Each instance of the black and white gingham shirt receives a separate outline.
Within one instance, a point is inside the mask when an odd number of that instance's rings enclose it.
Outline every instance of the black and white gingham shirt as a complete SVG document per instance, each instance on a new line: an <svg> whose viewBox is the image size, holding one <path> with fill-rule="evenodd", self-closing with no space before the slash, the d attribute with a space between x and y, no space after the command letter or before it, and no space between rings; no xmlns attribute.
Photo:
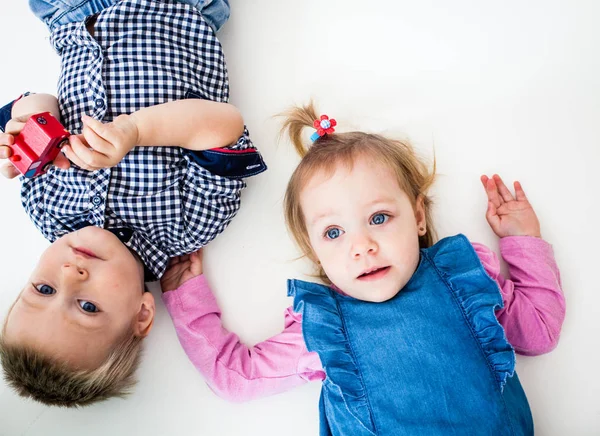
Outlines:
<svg viewBox="0 0 600 436"><path fill-rule="evenodd" d="M214 239L228 224L240 207L240 191L246 186L240 178L220 176L201 166L194 153L177 147L139 147L132 150L117 167L90 172L73 166L69 171L52 167L46 175L23 180L22 202L28 214L47 239L53 241L65 234L89 225L99 226L110 230L141 257L151 280L162 276L170 257L193 252ZM89 34L84 23L73 23L58 27L51 35L51 41L62 60L58 96L64 125L72 133L81 133L81 115L86 114L107 122L124 113L131 113L144 107L186 98L203 98L220 102L228 102L228 77L222 48L212 30L193 7L171 0L124 0L102 11L97 18L94 38ZM252 144L246 132L231 149L251 151ZM243 175L253 175L266 169L258 153L253 153L261 161Z"/></svg>

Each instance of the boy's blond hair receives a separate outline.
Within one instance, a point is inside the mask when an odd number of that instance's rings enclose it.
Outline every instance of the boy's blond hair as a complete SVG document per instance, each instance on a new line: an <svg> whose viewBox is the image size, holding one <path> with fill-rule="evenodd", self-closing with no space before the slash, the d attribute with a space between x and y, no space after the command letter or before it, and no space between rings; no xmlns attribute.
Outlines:
<svg viewBox="0 0 600 436"><path fill-rule="evenodd" d="M426 193L435 180L435 159L431 170L417 155L410 143L390 139L380 135L357 132L327 134L319 138L308 147L303 140L303 129L308 128L314 130L313 122L318 118L312 102L306 106L293 108L282 115L286 117L282 129L282 134L287 132L296 150L302 159L288 183L284 201L284 210L287 226L303 254L315 264L318 270L318 277L328 284L330 283L312 249L300 204L300 195L305 186L315 174L322 171L331 175L340 164L351 169L356 158L363 157L384 165L393 171L401 188L408 196L414 208L419 197L423 199L427 231L425 235L419 237L420 248L427 248L435 242L436 234L432 219L431 208L432 200Z"/></svg>
<svg viewBox="0 0 600 436"><path fill-rule="evenodd" d="M2 365L6 382L21 396L33 399L47 405L65 407L77 407L86 406L115 396L122 397L129 393L129 389L135 384L134 373L139 365L142 339L130 333L113 348L109 356L98 368L91 370L73 370L65 364L50 358L33 349L16 344L7 344L0 335L0 361Z"/></svg>

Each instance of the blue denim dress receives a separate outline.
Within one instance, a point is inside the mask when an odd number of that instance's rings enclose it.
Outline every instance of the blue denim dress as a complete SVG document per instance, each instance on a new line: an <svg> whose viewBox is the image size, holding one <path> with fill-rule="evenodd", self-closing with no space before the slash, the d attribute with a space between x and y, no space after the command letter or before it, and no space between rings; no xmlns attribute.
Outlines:
<svg viewBox="0 0 600 436"><path fill-rule="evenodd" d="M485 272L470 242L462 234L442 240L430 248L422 250L419 266L407 285L394 298L382 303L366 302L342 295L323 285L293 280L288 283L288 294L294 297L294 310L303 314L303 335L309 351L318 353L327 376L323 383L320 402L321 435L416 435L420 436L509 435L533 435L533 421L526 397L515 372L515 354L493 312L504 304L497 285Z"/></svg>
<svg viewBox="0 0 600 436"><path fill-rule="evenodd" d="M51 31L58 26L73 22L80 22L118 2L120 0L29 0L30 7L34 14L46 24ZM177 0L182 3L189 4L195 8L200 12L207 23L212 27L215 32L220 29L230 16L229 0Z"/></svg>

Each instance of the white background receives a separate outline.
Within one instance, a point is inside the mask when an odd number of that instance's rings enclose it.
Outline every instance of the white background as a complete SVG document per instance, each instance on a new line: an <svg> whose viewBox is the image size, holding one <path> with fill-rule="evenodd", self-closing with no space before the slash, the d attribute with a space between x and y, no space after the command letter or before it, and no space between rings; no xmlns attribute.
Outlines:
<svg viewBox="0 0 600 436"><path fill-rule="evenodd" d="M520 179L540 218L545 239L553 244L561 272L568 308L559 347L547 356L519 359L517 368L532 407L538 435L600 435L600 384L598 252L598 180L600 133L600 28L597 24L600 3L593 1L522 1L487 2L464 0L448 2L442 0L369 2L354 0L318 1L232 0L232 18L220 34L228 61L233 102L241 109L254 140L269 165L269 171L249 181L240 212L229 228L205 251L205 268L224 312L224 323L250 345L279 332L283 324L283 310L290 302L285 295L285 279L309 271L305 262L293 262L297 252L285 233L281 204L285 183L298 160L286 141L277 142L278 121L271 117L293 103L315 98L321 111L337 119L341 130L361 129L409 138L426 157L436 153L439 176L435 191L435 214L441 237L463 231L471 239L497 248L497 242L484 219L486 200L478 179L480 174L498 172L508 180ZM314 383L280 395L245 404L231 404L221 400L208 389L182 351L158 293L154 291L158 305L157 322L148 340L136 392L126 400L113 400L81 410L53 410L21 399L0 383L0 435L312 435L317 434L319 383ZM59 61L49 44L45 27L28 11L26 1L5 1L0 8L0 40L2 44L0 102L8 101L24 91L55 92ZM20 207L18 181L0 180L0 278L0 310L5 314L46 244Z"/></svg>

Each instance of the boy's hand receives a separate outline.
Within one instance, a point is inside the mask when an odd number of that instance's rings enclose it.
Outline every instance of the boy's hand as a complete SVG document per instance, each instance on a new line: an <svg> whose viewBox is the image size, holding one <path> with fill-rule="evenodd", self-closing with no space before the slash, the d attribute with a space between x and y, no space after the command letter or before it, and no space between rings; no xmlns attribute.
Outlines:
<svg viewBox="0 0 600 436"><path fill-rule="evenodd" d="M514 181L515 194L515 198L504 184L500 176L494 175L491 179L484 175L481 178L488 197L488 206L486 217L489 224L498 237L515 236L528 236L541 237L540 226L538 219L532 207L528 201L519 181Z"/></svg>
<svg viewBox="0 0 600 436"><path fill-rule="evenodd" d="M70 136L70 144L65 146L63 150L68 159L80 167L87 170L92 171L99 169L112 167L118 164L128 152L138 144L138 128L128 115L121 115L112 122L105 124L86 115L82 116L83 126L82 134Z"/></svg>
<svg viewBox="0 0 600 436"><path fill-rule="evenodd" d="M187 281L202 274L202 248L196 252L187 255L175 257L171 259L165 273L161 279L162 293L177 289Z"/></svg>
<svg viewBox="0 0 600 436"><path fill-rule="evenodd" d="M14 144L14 136L10 134L6 133L0 133L0 174L6 178L11 179L17 177L20 173L14 165L8 161L4 161L12 155L12 150L8 147Z"/></svg>
<svg viewBox="0 0 600 436"><path fill-rule="evenodd" d="M6 178L11 179L17 177L21 173L10 162L1 160L10 158L12 151L10 147L14 144L14 138L20 133L31 114L30 114L9 120L5 127L6 133L0 133L0 173ZM64 169L68 169L70 164L66 157L63 154L59 153L53 164L58 167Z"/></svg>

